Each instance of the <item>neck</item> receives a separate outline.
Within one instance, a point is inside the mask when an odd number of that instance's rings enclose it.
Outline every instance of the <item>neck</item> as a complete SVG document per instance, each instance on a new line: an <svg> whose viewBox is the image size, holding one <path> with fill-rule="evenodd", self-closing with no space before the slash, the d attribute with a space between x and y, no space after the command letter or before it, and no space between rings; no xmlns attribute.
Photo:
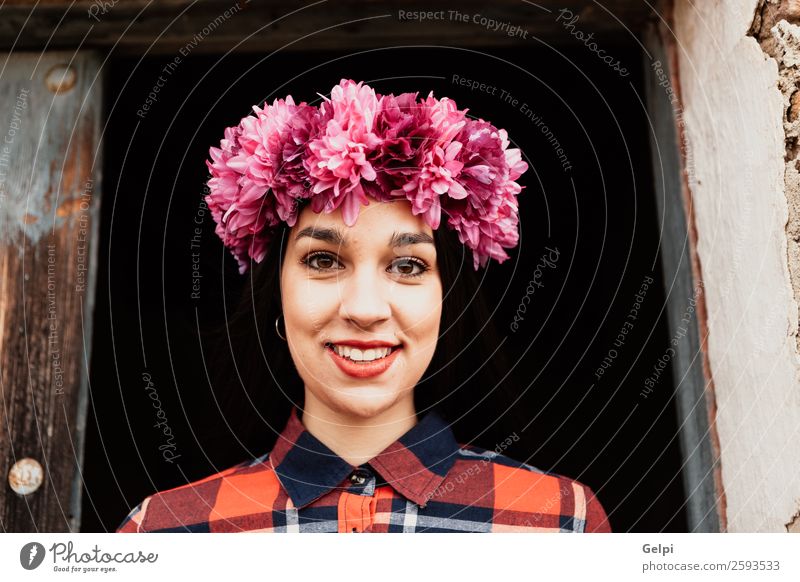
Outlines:
<svg viewBox="0 0 800 582"><path fill-rule="evenodd" d="M406 399L373 416L366 417L354 415L345 411L334 410L320 402L307 391L301 420L306 430L340 457L352 465L357 466L367 462L376 456L392 443L418 423L412 398Z"/></svg>

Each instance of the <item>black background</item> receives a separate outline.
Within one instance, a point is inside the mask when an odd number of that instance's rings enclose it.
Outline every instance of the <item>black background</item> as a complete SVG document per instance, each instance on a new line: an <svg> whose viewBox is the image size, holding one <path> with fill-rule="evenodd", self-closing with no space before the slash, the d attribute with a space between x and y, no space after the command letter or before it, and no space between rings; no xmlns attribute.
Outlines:
<svg viewBox="0 0 800 582"><path fill-rule="evenodd" d="M232 439L222 455L207 456L209 438L221 422L237 423L235 418L220 419L196 328L219 322L236 300L242 282L234 262L215 235L210 215L205 216L201 246L202 299L191 300L191 239L207 173L208 147L218 145L225 127L234 125L256 104L288 95L314 103L343 77L365 81L381 93L413 91L451 97L471 114L508 130L512 142L522 149L531 169L521 178L521 243L507 262L487 270L482 287L495 311L494 320L517 371L521 408L532 422L528 427L504 426L504 435L516 432L521 438L505 454L582 481L598 493L615 531L687 531L672 384L668 368L648 400L640 397L644 380L668 347L661 270L658 262L659 226L655 208L648 144L649 125L643 105L640 46L632 41L604 47L621 58L632 75L622 78L583 46L553 48L531 41L520 48L468 49L425 47L342 52L282 52L276 55L190 56L181 60L143 120L136 114L172 56L111 60L106 102L103 220L91 371L91 398L87 433L82 531L114 531L131 507L151 493L201 478L251 456ZM654 277L637 320L611 367L598 382L594 374L613 343L646 276ZM158 448L163 439L141 374L150 373L182 456L173 465L164 461ZM546 246L559 248L557 267L545 270L517 333L508 328ZM540 129L519 111L523 102L544 119L570 160L572 169L566 172ZM499 87L495 96L471 90L453 83L453 74ZM516 107L499 99L501 89L520 99ZM264 454L275 436L265 433ZM475 443L493 449L494 442Z"/></svg>

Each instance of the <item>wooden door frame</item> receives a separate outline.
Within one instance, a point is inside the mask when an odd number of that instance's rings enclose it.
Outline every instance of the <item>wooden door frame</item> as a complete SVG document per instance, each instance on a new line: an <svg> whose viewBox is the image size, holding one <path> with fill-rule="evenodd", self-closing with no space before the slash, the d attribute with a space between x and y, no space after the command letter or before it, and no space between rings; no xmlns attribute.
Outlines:
<svg viewBox="0 0 800 582"><path fill-rule="evenodd" d="M382 47L387 41L423 44L436 37L438 44L465 46L511 46L517 39L468 24L441 29L433 23L407 23L398 18L397 10L417 6L429 11L453 9L452 3L392 2L365 4L351 0L336 4L336 27L318 15L301 21L282 18L289 13L310 8L286 0L268 5L232 0L208 0L198 3L181 0L165 0L152 6L147 0L118 2L14 0L1 9L0 44L11 52L11 63L20 50L45 48L43 68L70 60L82 71L75 95L85 90L92 111L80 107L76 113L91 129L81 135L82 151L97 151L93 164L76 166L73 175L93 182L89 219L89 271L80 275L74 267L59 271L57 284L65 289L85 275L87 289L80 302L70 301L62 327L82 331L64 357L69 366L65 423L47 425L44 441L32 433L24 438L41 443L42 451L30 451L30 456L45 456L46 477L52 481L36 493L21 497L6 487L0 493L0 524L7 531L58 531L79 529L82 482L83 429L87 411L88 377L101 179L98 133L103 100L98 90L89 91L84 73L94 70L99 89L103 74L100 58L103 52L137 55L174 54L194 41L198 32L235 6L249 14L231 27L221 23L209 37L197 45L196 52L271 51L292 44L291 50ZM485 3L470 0L460 3L461 13L481 11L500 20L512 20L542 42L564 43L571 39L555 21L555 11L565 9L579 16L582 28L603 34L622 25L641 34L648 55L644 64L647 107L654 128L651 137L656 198L663 225L661 252L670 335L681 332L686 336L671 359L679 418L681 444L685 462L683 476L691 531L725 531L725 506L719 466L719 446L714 425L715 399L705 343L707 332L702 290L690 193L686 177L687 157L681 128L679 78L667 21L660 21L657 14L671 15L671 1L659 4L655 13L647 2L616 0L603 3L572 0L557 3L545 0L529 5L504 0L486 8ZM53 380L46 358L23 373L21 365L35 362L22 356L31 346L13 332L21 311L28 325L45 325L47 313L31 304L18 304L10 287L0 288L0 391L5 401L18 403L5 429L30 425L32 405L52 411L57 403L46 388ZM30 289L46 289L46 246L32 245L24 238L5 242L4 274ZM64 211L69 218L54 231L64 249L78 236L80 213ZM70 140L47 154L59 163L67 160L74 143ZM8 474L9 459L25 453L6 448L0 438L1 465ZM696 317L684 322L688 297L697 305ZM26 249L27 264L12 258L17 249ZM297 39L316 30L313 43L296 43ZM389 24L383 28L367 26L373 17ZM34 77L43 90L48 90L46 78ZM80 207L74 184L68 195ZM51 187L64 193L60 180ZM80 52L51 52L58 48L76 50ZM30 220L23 216L9 216L13 220ZM35 396L27 403L28 391Z"/></svg>
<svg viewBox="0 0 800 582"><path fill-rule="evenodd" d="M99 224L102 152L99 143L103 107L101 59L95 52L46 52L10 54L3 67L0 103L14 103L9 128L0 147L9 163L1 186L0 227L0 394L4 426L0 444L0 466L6 482L0 489L0 525L4 531L77 531L80 523L82 484L81 474L88 395L88 357L91 345Z"/></svg>
<svg viewBox="0 0 800 582"><path fill-rule="evenodd" d="M677 51L668 19L654 21L645 28L642 37L648 54L644 54L645 86L648 113L651 124L651 152L655 191L661 231L660 254L665 288L667 320L671 343L669 361L672 371L682 454L684 462L682 474L687 500L688 531L705 533L726 531L725 500L720 464L720 449L716 426L716 400L707 347L708 327L701 267L697 251L697 238L689 179L692 170L690 154L684 133ZM671 1L668 8L660 13L671 15Z"/></svg>

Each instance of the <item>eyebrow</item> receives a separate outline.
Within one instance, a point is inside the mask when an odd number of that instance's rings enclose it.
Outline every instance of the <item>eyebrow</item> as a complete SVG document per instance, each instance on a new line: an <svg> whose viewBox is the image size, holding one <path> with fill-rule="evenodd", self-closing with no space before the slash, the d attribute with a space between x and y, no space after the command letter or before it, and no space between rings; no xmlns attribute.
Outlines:
<svg viewBox="0 0 800 582"><path fill-rule="evenodd" d="M299 231L295 238L296 241L303 237L308 237L335 245L344 247L348 246L348 242L342 234L340 230L336 228L317 228L310 226ZM391 248L416 244L434 244L433 238L425 232L404 232L402 233L394 232L388 244Z"/></svg>

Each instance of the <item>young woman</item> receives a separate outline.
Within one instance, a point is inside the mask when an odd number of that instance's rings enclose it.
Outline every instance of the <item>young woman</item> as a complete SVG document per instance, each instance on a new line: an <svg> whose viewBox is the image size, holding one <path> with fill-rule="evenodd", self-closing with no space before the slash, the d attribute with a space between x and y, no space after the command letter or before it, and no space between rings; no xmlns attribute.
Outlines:
<svg viewBox="0 0 800 582"><path fill-rule="evenodd" d="M606 514L591 489L581 483L509 458L501 452L519 438L514 431L492 450L460 442L450 425L496 393L489 381L477 385L473 377L494 361L495 346L471 347L488 316L472 298L477 288L471 273L492 259L502 262L518 241L517 179L527 168L517 149L508 149L507 134L484 121L471 119L449 99L419 98L416 94L378 95L366 84L343 80L319 107L279 99L228 129L220 148L211 148L208 202L220 236L238 260L241 273L255 266L240 319L249 317L255 326L243 359L263 361L274 381L256 382L249 392L270 393L274 421L279 399L290 403L272 451L196 482L149 496L118 527L119 532L189 531L342 532L488 532L511 531L572 532L610 531ZM467 377L452 370L462 353L472 354Z"/></svg>

